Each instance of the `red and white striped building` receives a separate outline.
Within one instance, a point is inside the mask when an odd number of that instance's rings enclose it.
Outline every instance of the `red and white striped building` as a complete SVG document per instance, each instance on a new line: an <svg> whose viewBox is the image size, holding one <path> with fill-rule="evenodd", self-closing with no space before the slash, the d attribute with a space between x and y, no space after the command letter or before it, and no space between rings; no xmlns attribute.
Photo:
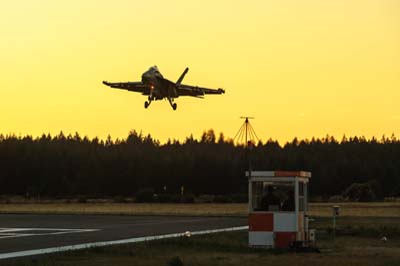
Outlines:
<svg viewBox="0 0 400 266"><path fill-rule="evenodd" d="M248 219L249 229L249 245L255 247L278 248L286 248L295 244L305 246L314 240L314 230L308 230L308 219L307 212L308 208L307 187L309 181L311 177L311 173L302 171L253 171L245 173L249 179L249 215Z"/></svg>

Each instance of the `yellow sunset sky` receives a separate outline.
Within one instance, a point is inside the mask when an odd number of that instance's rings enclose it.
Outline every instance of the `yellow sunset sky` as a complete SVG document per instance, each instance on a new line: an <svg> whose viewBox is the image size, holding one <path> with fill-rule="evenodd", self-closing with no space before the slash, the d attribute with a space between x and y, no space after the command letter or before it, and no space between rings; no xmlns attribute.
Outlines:
<svg viewBox="0 0 400 266"><path fill-rule="evenodd" d="M112 1L92 0L79 1L22 0L2 2L0 10L0 133L37 136L43 133L73 133L104 138L109 134L114 138L125 138L130 130L142 131L164 142L169 138L183 139L191 134L198 138L204 130L211 128L232 138L241 125L240 115L250 115L256 117L252 124L261 140L276 139L282 143L295 137L301 138L322 137L328 134L336 137L362 135L369 137L395 134L400 137L400 0L301 0L194 1L168 0L137 1L117 0ZM177 99L178 109L174 112L166 101L153 102L149 109L144 109L145 96L122 90L114 90L103 85L101 81L139 81L142 73L153 65L157 65L164 76L175 82L186 66L191 68L183 83L214 88L223 87L227 93L222 96L207 96L204 100L184 97Z"/></svg>

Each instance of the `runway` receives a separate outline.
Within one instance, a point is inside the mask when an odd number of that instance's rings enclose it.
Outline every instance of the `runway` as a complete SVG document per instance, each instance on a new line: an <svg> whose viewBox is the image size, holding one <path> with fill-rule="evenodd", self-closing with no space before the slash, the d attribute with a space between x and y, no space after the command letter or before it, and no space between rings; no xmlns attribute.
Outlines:
<svg viewBox="0 0 400 266"><path fill-rule="evenodd" d="M208 232L204 230L211 230L229 228L235 228L247 225L247 219L242 217L188 217L166 216L123 216L101 215L21 215L5 214L0 216L0 259L22 256L42 253L33 253L30 251L47 249L50 253L54 248L69 247L74 245L83 246L88 243L126 243L117 240L137 239L152 236L162 236L170 234L182 233L187 231L194 232Z"/></svg>

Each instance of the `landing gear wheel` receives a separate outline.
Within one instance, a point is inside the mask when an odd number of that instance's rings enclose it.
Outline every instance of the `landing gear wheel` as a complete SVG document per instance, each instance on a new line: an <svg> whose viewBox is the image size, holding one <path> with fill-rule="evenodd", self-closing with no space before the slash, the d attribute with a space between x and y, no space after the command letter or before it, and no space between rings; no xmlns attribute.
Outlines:
<svg viewBox="0 0 400 266"><path fill-rule="evenodd" d="M144 107L147 109L150 104L147 100L146 102L145 100Z"/></svg>
<svg viewBox="0 0 400 266"><path fill-rule="evenodd" d="M177 108L177 104L176 103L172 104L173 111L174 110L178 109Z"/></svg>

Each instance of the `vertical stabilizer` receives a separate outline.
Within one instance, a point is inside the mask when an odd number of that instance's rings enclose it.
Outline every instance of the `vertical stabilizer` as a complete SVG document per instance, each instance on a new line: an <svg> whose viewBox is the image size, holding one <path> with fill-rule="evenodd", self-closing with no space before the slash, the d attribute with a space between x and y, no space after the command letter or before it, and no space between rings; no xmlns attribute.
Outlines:
<svg viewBox="0 0 400 266"><path fill-rule="evenodd" d="M179 87L184 78L187 73L189 69L188 66L184 71L179 78L176 83L176 86Z"/></svg>

